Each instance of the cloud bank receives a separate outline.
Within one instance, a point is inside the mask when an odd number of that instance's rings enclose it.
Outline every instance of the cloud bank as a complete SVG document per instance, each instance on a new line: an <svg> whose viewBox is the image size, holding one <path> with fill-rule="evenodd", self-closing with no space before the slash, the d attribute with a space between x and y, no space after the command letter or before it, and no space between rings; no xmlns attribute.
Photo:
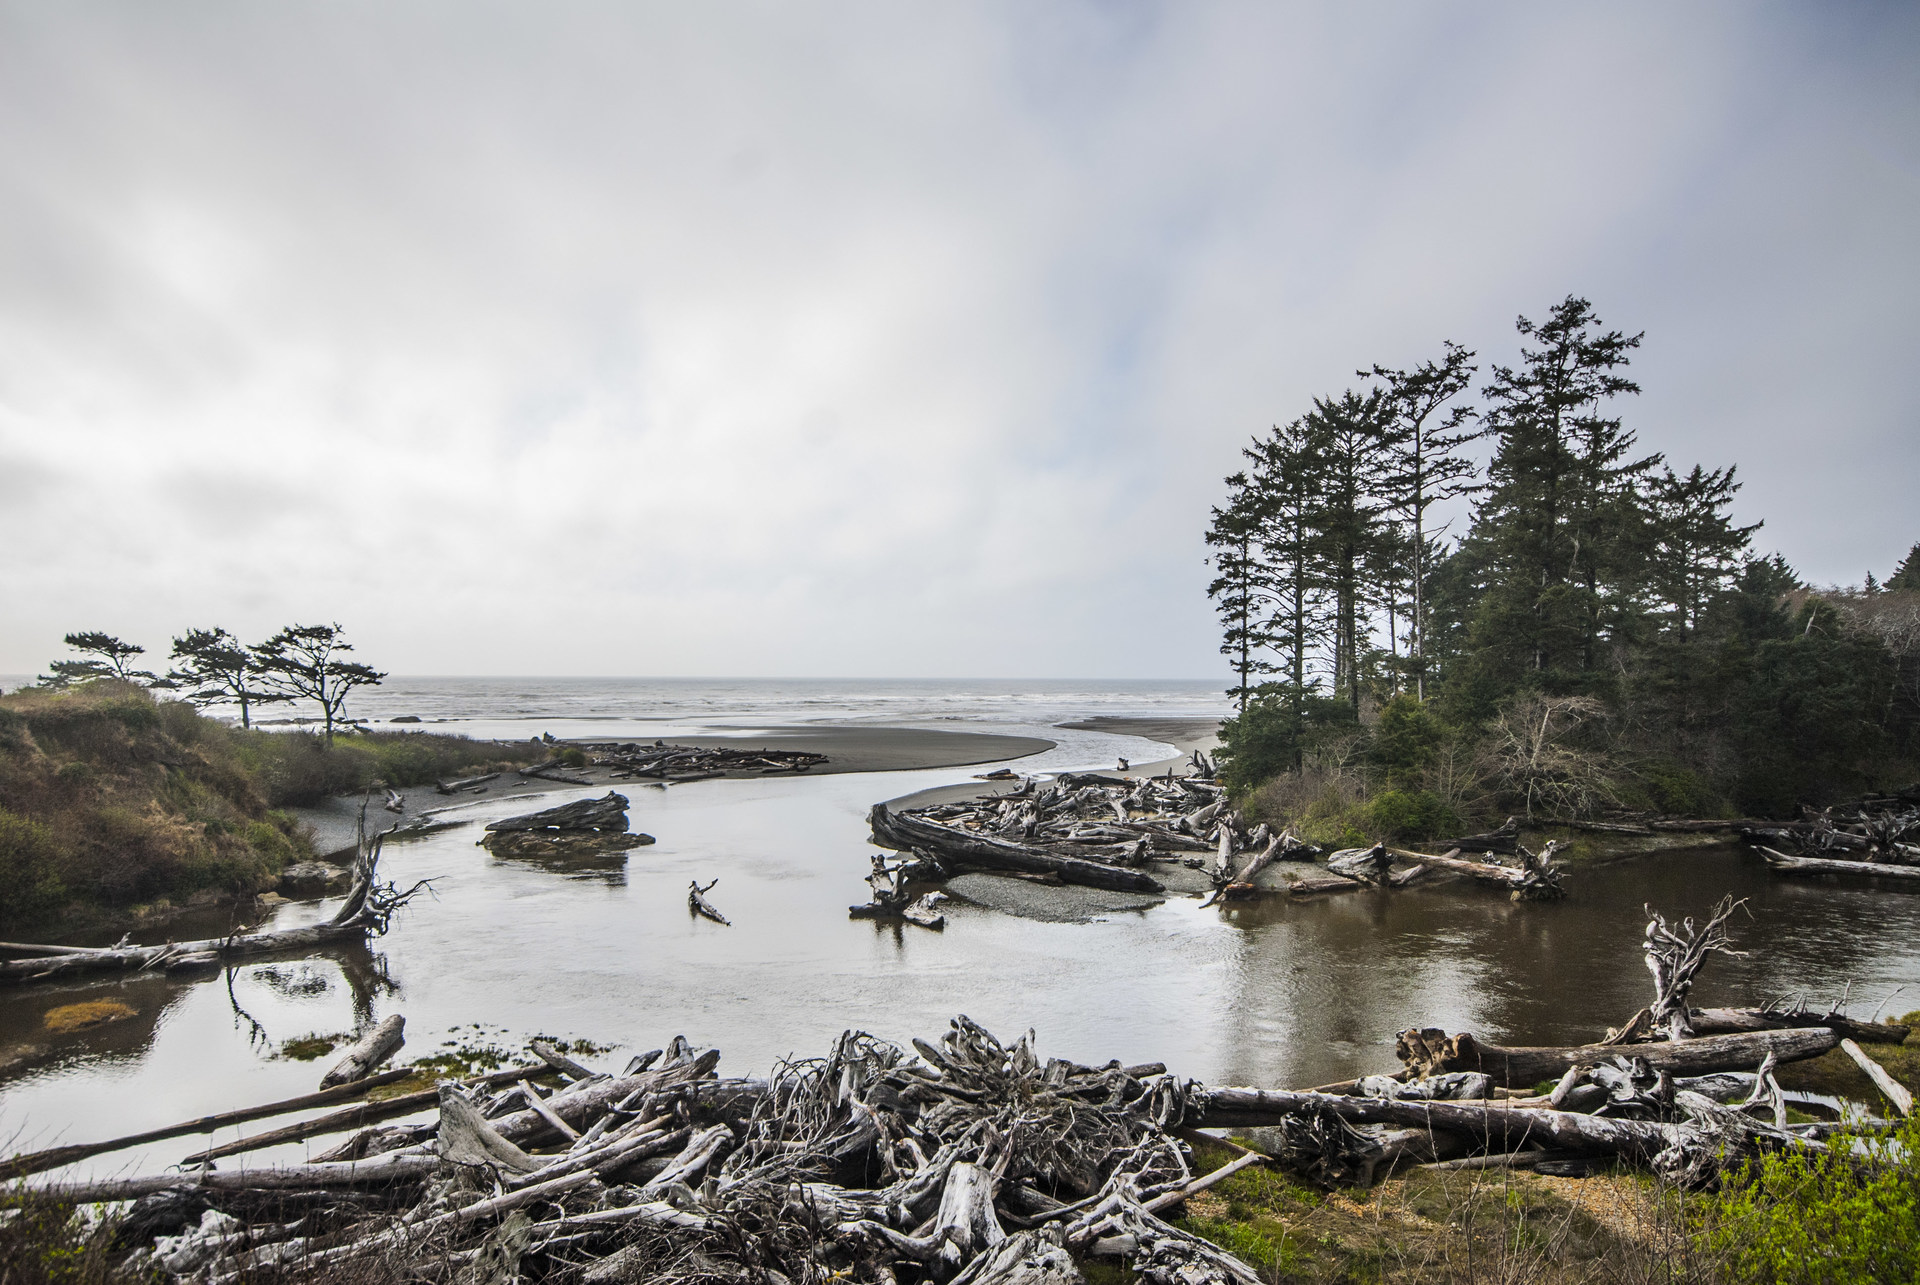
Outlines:
<svg viewBox="0 0 1920 1285"><path fill-rule="evenodd" d="M70 629L102 628L164 651L168 635L215 623L252 638L290 621L339 621L379 666L409 673L1206 676L1220 671L1200 531L1243 442L1374 363L1416 363L1450 337L1511 362L1514 318L1580 292L1614 325L1647 332L1629 424L1678 463L1740 464L1741 518L1815 580L1884 573L1920 535L1911 497L1920 469L1920 237L1920 24L1905 6L1308 6L883 4L0 4L0 673L38 670Z"/></svg>

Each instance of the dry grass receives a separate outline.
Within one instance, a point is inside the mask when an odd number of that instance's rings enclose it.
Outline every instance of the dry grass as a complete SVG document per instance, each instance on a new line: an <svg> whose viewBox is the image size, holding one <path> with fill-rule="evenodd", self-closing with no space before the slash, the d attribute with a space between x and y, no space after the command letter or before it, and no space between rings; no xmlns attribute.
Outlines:
<svg viewBox="0 0 1920 1285"><path fill-rule="evenodd" d="M1289 1282L1471 1283L1550 1282L1571 1285L1628 1282L1638 1285L1705 1285L1718 1279L1718 1265L1698 1247L1698 1205L1635 1174L1606 1172L1586 1179L1551 1178L1524 1171L1410 1171L1365 1191L1319 1192L1281 1173L1257 1168L1237 1174L1191 1202L1180 1225L1235 1252L1277 1285ZM1201 1168L1224 1162L1230 1153L1202 1148Z"/></svg>
<svg viewBox="0 0 1920 1285"><path fill-rule="evenodd" d="M115 1000L95 1000L60 1006L47 1012L43 1020L44 1029L56 1033L73 1032L136 1016L136 1010L125 1003Z"/></svg>

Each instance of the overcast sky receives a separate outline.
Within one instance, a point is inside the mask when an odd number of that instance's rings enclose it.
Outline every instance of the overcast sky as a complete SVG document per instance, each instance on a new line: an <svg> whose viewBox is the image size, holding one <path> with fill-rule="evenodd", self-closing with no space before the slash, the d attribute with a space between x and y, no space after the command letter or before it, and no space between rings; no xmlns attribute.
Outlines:
<svg viewBox="0 0 1920 1285"><path fill-rule="evenodd" d="M1512 362L1515 320L1582 293L1609 324L1646 334L1627 422L1678 465L1739 463L1742 519L1816 582L1886 574L1920 532L1920 10L1911 4L1391 5L972 3L107 3L0 0L0 673L41 670L68 629L105 629L159 650L190 626L224 625L251 641L288 622L341 622L366 660L399 673L1187 677L1221 673L1200 533L1244 442L1372 363L1414 364L1451 338Z"/></svg>

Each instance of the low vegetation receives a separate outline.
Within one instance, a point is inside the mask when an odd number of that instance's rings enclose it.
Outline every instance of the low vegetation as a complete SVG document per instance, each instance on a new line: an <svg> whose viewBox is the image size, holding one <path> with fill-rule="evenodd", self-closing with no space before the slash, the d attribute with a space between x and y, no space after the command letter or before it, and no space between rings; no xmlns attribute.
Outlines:
<svg viewBox="0 0 1920 1285"><path fill-rule="evenodd" d="M0 887L0 927L14 928L255 893L271 886L286 863L313 855L305 830L285 809L381 782L402 787L538 757L544 750L419 733L337 734L331 747L313 733L241 730L132 681L95 677L61 689L27 688L0 696Z"/></svg>

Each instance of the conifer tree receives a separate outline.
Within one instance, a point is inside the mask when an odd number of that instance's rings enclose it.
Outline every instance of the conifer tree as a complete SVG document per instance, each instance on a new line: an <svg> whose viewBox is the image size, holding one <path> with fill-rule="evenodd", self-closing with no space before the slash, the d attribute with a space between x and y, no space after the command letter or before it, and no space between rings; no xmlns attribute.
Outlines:
<svg viewBox="0 0 1920 1285"><path fill-rule="evenodd" d="M1409 527L1406 547L1412 559L1407 571L1411 594L1411 618L1407 636L1409 657L1417 699L1426 699L1426 615L1423 588L1427 575L1426 511L1435 503L1467 493L1477 470L1472 461L1457 453L1467 444L1485 433L1466 429L1477 414L1471 406L1455 406L1436 421L1443 408L1467 389L1477 368L1471 363L1476 353L1450 341L1444 341L1441 361L1427 361L1412 370L1390 370L1376 363L1369 373L1384 382L1389 419L1385 424L1387 460L1384 483L1391 507Z"/></svg>
<svg viewBox="0 0 1920 1285"><path fill-rule="evenodd" d="M1644 524L1637 483L1661 461L1659 455L1633 459L1634 434L1603 412L1612 398L1640 391L1621 371L1642 338L1603 330L1588 301L1569 296L1539 325L1521 316L1516 328L1538 345L1523 349L1519 368L1496 366L1486 391L1486 424L1499 443L1489 467L1489 485L1469 539L1484 577L1484 592L1475 624L1476 646L1508 668L1529 671L1551 688L1570 689L1586 686L1597 667L1600 637L1631 597L1621 583L1634 573L1633 544Z"/></svg>
<svg viewBox="0 0 1920 1285"><path fill-rule="evenodd" d="M1684 643L1697 629L1709 598L1729 587L1745 558L1753 534L1762 524L1735 526L1726 512L1740 486L1734 479L1737 465L1708 472L1696 464L1684 478L1665 468L1649 487L1653 550L1648 577L1651 594L1663 608L1673 637Z"/></svg>
<svg viewBox="0 0 1920 1285"><path fill-rule="evenodd" d="M1237 710L1244 713L1251 694L1254 675L1271 672L1273 667L1266 654L1270 645L1270 613L1275 597L1262 543L1262 520L1266 497L1251 486L1244 471L1224 479L1230 490L1227 506L1213 508L1213 522L1206 535L1206 542L1216 550L1210 557L1217 573L1208 588L1223 626L1222 654L1229 656L1237 678L1236 688L1227 693L1235 698Z"/></svg>

